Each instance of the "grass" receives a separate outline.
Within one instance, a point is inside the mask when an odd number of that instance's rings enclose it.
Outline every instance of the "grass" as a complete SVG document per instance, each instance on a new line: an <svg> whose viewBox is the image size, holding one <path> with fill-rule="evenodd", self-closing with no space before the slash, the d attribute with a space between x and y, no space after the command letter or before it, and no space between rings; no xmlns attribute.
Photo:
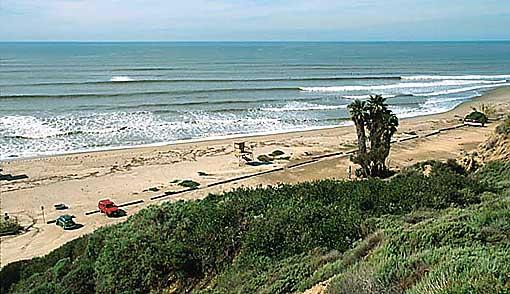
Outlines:
<svg viewBox="0 0 510 294"><path fill-rule="evenodd" d="M480 182L493 187L498 190L501 191L505 189L510 189L510 162L490 162L479 170L478 170L474 176Z"/></svg>
<svg viewBox="0 0 510 294"><path fill-rule="evenodd" d="M415 214L392 218L384 217L377 220L377 229L382 231L384 236L377 249L365 259L347 268L339 267L327 293L488 293L508 293L510 286L510 199L507 195L465 208L451 208L440 212L424 213L420 218Z"/></svg>
<svg viewBox="0 0 510 294"><path fill-rule="evenodd" d="M510 135L510 115L506 115L505 119L504 120L501 124L496 127L496 134L501 135Z"/></svg>

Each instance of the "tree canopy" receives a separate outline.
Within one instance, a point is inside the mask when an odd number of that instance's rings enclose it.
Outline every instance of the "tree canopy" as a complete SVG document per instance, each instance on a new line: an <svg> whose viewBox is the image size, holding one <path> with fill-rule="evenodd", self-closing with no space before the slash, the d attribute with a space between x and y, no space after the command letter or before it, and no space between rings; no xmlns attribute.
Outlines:
<svg viewBox="0 0 510 294"><path fill-rule="evenodd" d="M363 177L380 177L385 176L388 172L388 168L386 165L386 159L389 155L391 144L391 139L393 135L397 130L399 122L395 114L389 109L385 98L379 95L374 95L366 102L357 99L348 106L351 117L356 127L358 142L358 152L350 159L355 163L361 165L360 172Z"/></svg>

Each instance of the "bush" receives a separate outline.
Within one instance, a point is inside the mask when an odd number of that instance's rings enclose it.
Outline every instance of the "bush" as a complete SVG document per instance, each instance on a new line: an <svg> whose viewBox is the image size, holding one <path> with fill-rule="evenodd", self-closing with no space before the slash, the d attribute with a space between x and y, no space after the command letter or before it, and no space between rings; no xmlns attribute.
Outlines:
<svg viewBox="0 0 510 294"><path fill-rule="evenodd" d="M85 254L88 243L89 235L84 236L69 242L43 257L38 257L28 260L17 261L6 265L0 270L1 289L0 293L8 293L12 285L21 282L22 288L31 289L31 286L27 286L26 282L30 277L38 283L41 283L40 279L44 278L43 273L50 271L60 261L67 258L70 262ZM99 230L95 235L96 237L101 235Z"/></svg>
<svg viewBox="0 0 510 294"><path fill-rule="evenodd" d="M197 189L200 185L199 183L192 180L184 180L180 182L179 183L180 186L192 189Z"/></svg>
<svg viewBox="0 0 510 294"><path fill-rule="evenodd" d="M182 293L207 288L213 292L236 280L250 279L251 289L261 289L273 293L293 291L322 264L323 254L312 253L318 249L322 252L347 252L362 236L363 220L390 214L399 215L418 209L441 209L455 206L460 207L479 202L478 196L485 186L444 164L433 163L436 167L430 176L425 176L417 167L388 180L371 179L351 182L327 180L291 185L282 185L264 188L243 188L219 195L210 195L202 200L165 203L160 206L151 206L130 217L126 222L100 229L94 233L71 242L42 258L10 264L2 269L2 288L6 290L16 282L15 292L27 292L35 285L58 291L74 291L86 293L111 291L141 293L171 289ZM66 258L65 267L59 261ZM5 284L3 276L9 277Z"/></svg>
<svg viewBox="0 0 510 294"><path fill-rule="evenodd" d="M275 157L280 156L285 154L286 153L280 150L274 150L270 155L270 156Z"/></svg>
<svg viewBox="0 0 510 294"><path fill-rule="evenodd" d="M260 154L257 158L258 161L266 163L271 163L273 160L274 159L270 156L263 154L261 156Z"/></svg>
<svg viewBox="0 0 510 294"><path fill-rule="evenodd" d="M488 122L488 118L484 113L477 111L473 111L465 117L465 120L468 120L478 122L484 124Z"/></svg>
<svg viewBox="0 0 510 294"><path fill-rule="evenodd" d="M455 293L485 293L489 290L499 294L510 282L510 258L508 254L510 229L507 224L510 223L510 198L462 209L449 209L443 214L409 227L401 224L394 227L386 227L385 232L385 239L383 245L363 264L374 272L375 279L381 282L385 289L395 288L399 292L414 293L422 293L433 288L440 292ZM345 272L357 271L354 267Z"/></svg>
<svg viewBox="0 0 510 294"><path fill-rule="evenodd" d="M20 233L24 228L15 220L10 220L12 219L7 220L1 219L0 222L0 236L9 235L15 235Z"/></svg>
<svg viewBox="0 0 510 294"><path fill-rule="evenodd" d="M484 166L473 175L473 178L479 181L479 182L488 186L495 190L510 189L510 162L500 161L494 161L490 162Z"/></svg>

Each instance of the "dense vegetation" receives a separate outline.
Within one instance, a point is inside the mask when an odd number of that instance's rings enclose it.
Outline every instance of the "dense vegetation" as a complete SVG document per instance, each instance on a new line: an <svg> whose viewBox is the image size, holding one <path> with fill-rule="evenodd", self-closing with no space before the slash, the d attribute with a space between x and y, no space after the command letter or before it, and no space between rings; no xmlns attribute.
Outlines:
<svg viewBox="0 0 510 294"><path fill-rule="evenodd" d="M465 118L465 120L468 120L478 122L484 124L488 122L488 118L487 115L481 112L475 110L474 111L468 114Z"/></svg>
<svg viewBox="0 0 510 294"><path fill-rule="evenodd" d="M20 225L17 221L18 220L12 220L10 219L6 220L2 218L1 220L0 218L0 236L9 235L13 235L17 234L23 230L23 226Z"/></svg>
<svg viewBox="0 0 510 294"><path fill-rule="evenodd" d="M354 263L347 267L338 266L341 262L334 262L329 267L337 269L327 275L332 278L327 293L486 293L510 293L510 181L510 162L494 162L487 165L473 176L483 183L498 184L494 192L486 192L481 195L481 203L463 208L453 207L443 210L418 210L402 216L387 216L368 220L371 236L380 236L380 246L374 249L363 261Z"/></svg>
<svg viewBox="0 0 510 294"><path fill-rule="evenodd" d="M331 277L330 291L342 292L350 287L400 292L409 289L418 294L423 287L453 287L463 293L464 280L477 287L490 287L501 290L509 284L509 200L507 180L510 176L510 163L493 163L475 175L468 175L458 165L428 162L409 169L388 180L371 179L353 182L325 180L316 182L255 189L241 189L221 195L211 195L199 201L169 203L144 209L124 223L100 229L92 234L70 242L44 257L9 264L1 270L2 293L79 293L108 292L141 293L166 290L181 292L191 291L212 293L241 292L287 293L306 289ZM423 173L425 166L432 166L432 174ZM483 264L473 269L469 266L475 262Z"/></svg>

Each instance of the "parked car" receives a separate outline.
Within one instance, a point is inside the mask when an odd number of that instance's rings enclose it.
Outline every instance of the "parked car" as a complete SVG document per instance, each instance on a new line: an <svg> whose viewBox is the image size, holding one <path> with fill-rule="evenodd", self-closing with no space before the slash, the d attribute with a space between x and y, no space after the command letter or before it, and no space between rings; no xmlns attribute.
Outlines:
<svg viewBox="0 0 510 294"><path fill-rule="evenodd" d="M117 216L119 215L121 211L115 203L109 199L103 199L98 202L98 207L101 213L105 213L108 217Z"/></svg>
<svg viewBox="0 0 510 294"><path fill-rule="evenodd" d="M56 210L64 210L68 209L68 206L62 203L58 203L60 204L55 204L54 206Z"/></svg>
<svg viewBox="0 0 510 294"><path fill-rule="evenodd" d="M74 229L79 227L79 225L74 222L73 217L74 216L68 215L60 215L56 220L56 225L60 226L65 230L69 230Z"/></svg>

